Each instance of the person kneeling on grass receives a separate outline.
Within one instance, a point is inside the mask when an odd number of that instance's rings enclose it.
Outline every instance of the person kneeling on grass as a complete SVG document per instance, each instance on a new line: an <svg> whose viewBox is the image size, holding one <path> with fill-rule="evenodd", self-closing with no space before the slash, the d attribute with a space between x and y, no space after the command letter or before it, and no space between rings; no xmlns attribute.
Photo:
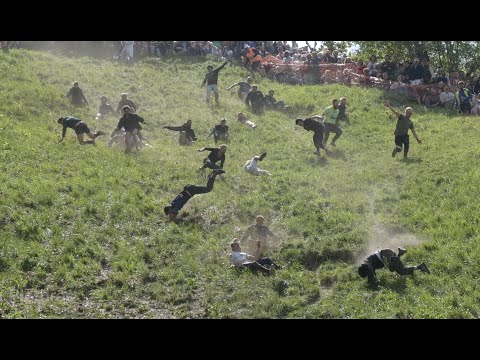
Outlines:
<svg viewBox="0 0 480 360"><path fill-rule="evenodd" d="M182 192L172 201L170 205L165 207L164 211L168 218L168 221L173 221L177 216L179 212L183 207L194 195L206 193L210 192L213 188L216 176L226 172L220 168L219 170L213 170L211 174L208 177L208 181L206 187L187 184L184 188Z"/></svg>
<svg viewBox="0 0 480 360"><path fill-rule="evenodd" d="M237 268L242 269L248 269L255 273L259 271L268 275L274 275L276 269L282 269L282 267L278 265L269 258L267 257L260 258L261 246L261 241L257 241L257 249L255 255L251 255L241 251L241 246L237 239L234 239L232 243L230 244L232 252L231 251L230 258L231 264Z"/></svg>
<svg viewBox="0 0 480 360"><path fill-rule="evenodd" d="M376 252L367 257L362 265L358 269L358 274L363 278L368 277L368 282L373 284L376 280L376 276L375 269L387 268L391 272L396 272L401 275L412 275L415 269L430 274L430 272L425 263L411 267L405 267L400 258L407 251L398 247L398 256L392 249L383 249Z"/></svg>
<svg viewBox="0 0 480 360"><path fill-rule="evenodd" d="M86 123L79 119L72 116L68 116L66 117L62 117L58 118L57 122L63 126L62 136L59 142L63 141L65 137L67 128L73 128L76 134L77 134L77 138L80 144L83 145L90 144L95 145L95 139L99 136L106 134L102 131L98 131L94 134L92 134ZM84 134L86 134L93 140L84 141Z"/></svg>

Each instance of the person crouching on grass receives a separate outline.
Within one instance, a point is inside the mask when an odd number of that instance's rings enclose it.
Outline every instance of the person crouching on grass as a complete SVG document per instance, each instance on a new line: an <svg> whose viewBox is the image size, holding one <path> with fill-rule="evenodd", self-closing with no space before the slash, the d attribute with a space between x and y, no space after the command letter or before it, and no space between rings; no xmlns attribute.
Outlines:
<svg viewBox="0 0 480 360"><path fill-rule="evenodd" d="M62 132L62 136L59 142L62 143L65 137L67 128L72 128L75 132L78 140L81 145L91 144L94 145L95 143L95 139L99 136L106 134L102 131L98 131L94 134L92 134L86 123L79 119L72 116L68 116L66 117L62 117L58 118L57 122L63 126ZM93 140L84 141L84 134L86 134Z"/></svg>

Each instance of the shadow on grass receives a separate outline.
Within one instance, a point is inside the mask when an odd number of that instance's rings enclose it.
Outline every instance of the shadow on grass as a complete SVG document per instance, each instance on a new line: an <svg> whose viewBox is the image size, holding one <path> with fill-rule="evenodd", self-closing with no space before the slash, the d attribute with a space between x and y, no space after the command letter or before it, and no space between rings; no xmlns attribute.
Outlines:
<svg viewBox="0 0 480 360"><path fill-rule="evenodd" d="M404 294L407 288L405 276L395 276L393 280L389 277L387 279L383 279L378 281L374 283L367 283L367 287L371 290L378 291L382 288L386 288L390 290L394 291L399 294Z"/></svg>
<svg viewBox="0 0 480 360"><path fill-rule="evenodd" d="M308 163L312 165L317 165L324 166L328 164L328 160L325 156L325 153L321 153L321 155L316 155L313 157L308 157L306 161Z"/></svg>
<svg viewBox="0 0 480 360"><path fill-rule="evenodd" d="M335 150L330 149L329 153L326 155L331 158L338 159L345 161L347 160L344 150L339 149L335 149Z"/></svg>
<svg viewBox="0 0 480 360"><path fill-rule="evenodd" d="M405 159L402 159L401 161L407 164L418 164L423 162L424 161L420 158L409 158Z"/></svg>

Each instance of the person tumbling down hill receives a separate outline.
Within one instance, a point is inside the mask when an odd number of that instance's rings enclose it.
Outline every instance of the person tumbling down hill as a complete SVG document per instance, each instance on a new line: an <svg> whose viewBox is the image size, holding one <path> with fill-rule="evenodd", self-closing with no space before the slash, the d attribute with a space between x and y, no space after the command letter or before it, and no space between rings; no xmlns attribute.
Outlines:
<svg viewBox="0 0 480 360"><path fill-rule="evenodd" d="M395 143L396 145L392 153L392 157L395 157L397 153L402 151L402 144L404 147L404 159L407 159L409 148L409 139L408 130L410 129L415 138L420 145L422 142L418 136L415 131L413 122L410 118L413 113L413 109L410 107L405 108L405 116L393 108L389 102L385 102L385 106L391 109L398 118L396 128L394 133L395 137Z"/></svg>
<svg viewBox="0 0 480 360"><path fill-rule="evenodd" d="M252 129L256 129L256 124L251 121L243 112L239 112L238 114L237 112L237 121L238 121L243 124L246 125Z"/></svg>
<svg viewBox="0 0 480 360"><path fill-rule="evenodd" d="M322 120L324 119L320 116L312 116L311 118L301 119L299 118L295 120L296 125L303 127L307 131L314 131L313 139L313 143L316 148L315 154L318 155L320 154L320 149L326 150L323 143L324 131L324 127L323 123L313 119L316 118Z"/></svg>
<svg viewBox="0 0 480 360"><path fill-rule="evenodd" d="M192 124L192 120L188 119L183 125L179 126L163 126L163 128L174 131L178 131L180 132L179 143L181 145L190 145L194 144L197 139L195 135L194 130L191 128Z"/></svg>
<svg viewBox="0 0 480 360"><path fill-rule="evenodd" d="M90 144L95 145L95 140L98 136L105 135L105 132L101 131L98 131L94 134L92 134L86 123L79 119L72 116L68 116L66 117L62 117L58 118L57 122L63 126L61 138L59 142L63 142L65 137L67 128L73 128L77 136L78 142L82 145ZM84 134L86 134L93 140L85 141L84 139Z"/></svg>
<svg viewBox="0 0 480 360"><path fill-rule="evenodd" d="M172 201L170 205L165 207L164 211L168 218L168 221L173 221L177 216L179 212L183 207L194 195L206 193L210 192L213 188L216 176L226 172L220 168L219 170L213 170L211 174L208 177L207 186L205 187L187 184L177 197Z"/></svg>
<svg viewBox="0 0 480 360"><path fill-rule="evenodd" d="M232 252L231 251L230 258L231 264L236 267L242 269L248 269L254 272L260 271L261 272L268 275L274 275L276 269L282 269L282 266L280 266L267 257L260 258L260 254L262 245L262 241L257 241L257 246L255 255L251 255L241 251L241 247L239 242L235 238L231 244L230 243Z"/></svg>
<svg viewBox="0 0 480 360"><path fill-rule="evenodd" d="M211 152L210 153L203 161L203 166L198 169L197 171L201 171L205 169L205 168L216 169L223 169L227 147L225 144L221 144L219 148L202 148L197 151L202 152L206 150ZM220 161L220 165L215 164L219 161Z"/></svg>
<svg viewBox="0 0 480 360"><path fill-rule="evenodd" d="M249 173L257 176L261 174L267 175L271 175L268 171L260 169L257 164L258 161L262 161L265 157L268 154L265 152L260 155L262 156L255 156L250 160L248 160L244 166L244 170Z"/></svg>
<svg viewBox="0 0 480 360"><path fill-rule="evenodd" d="M411 267L405 267L400 258L407 251L404 249L398 248L398 256L392 249L383 249L375 252L367 257L362 265L358 269L358 274L363 278L368 277L368 282L373 284L376 280L376 275L375 270L385 268L392 272L396 272L401 275L413 275L414 271L417 270L430 274L430 272L425 263Z"/></svg>

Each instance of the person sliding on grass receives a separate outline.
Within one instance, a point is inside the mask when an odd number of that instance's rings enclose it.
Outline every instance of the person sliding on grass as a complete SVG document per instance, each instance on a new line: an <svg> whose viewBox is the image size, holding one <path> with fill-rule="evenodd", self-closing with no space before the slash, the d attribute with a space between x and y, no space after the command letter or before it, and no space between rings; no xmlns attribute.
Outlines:
<svg viewBox="0 0 480 360"><path fill-rule="evenodd" d="M231 251L230 258L231 264L237 268L242 269L248 269L255 273L258 271L268 275L274 275L276 269L282 269L282 266L278 265L269 258L267 257L260 258L260 255L262 243L261 241L257 241L257 247L255 255L251 255L241 251L241 246L237 239L235 238L231 244L230 243L232 252Z"/></svg>
<svg viewBox="0 0 480 360"><path fill-rule="evenodd" d="M367 257L362 265L358 269L358 274L363 278L368 277L368 282L373 284L376 280L376 276L375 269L387 268L391 272L396 272L401 275L412 275L415 269L430 274L430 272L425 263L411 267L405 267L400 258L407 250L398 247L398 256L392 249L385 249L379 250Z"/></svg>
<svg viewBox="0 0 480 360"><path fill-rule="evenodd" d="M197 150L200 152L207 150L211 152L210 153L203 161L203 166L198 169L197 171L201 171L206 168L214 169L223 169L223 167L225 159L225 155L227 147L225 144L221 144L219 148L204 148ZM216 164L219 160L220 162L220 166Z"/></svg>
<svg viewBox="0 0 480 360"><path fill-rule="evenodd" d="M211 174L208 177L207 187L205 187L187 184L177 197L172 201L170 205L165 207L164 211L168 218L168 221L173 221L177 216L179 212L183 207L194 195L206 193L210 192L213 188L216 176L226 172L221 169L219 170L213 170Z"/></svg>
<svg viewBox="0 0 480 360"><path fill-rule="evenodd" d="M268 171L260 169L258 166L258 161L262 161L265 157L267 155L266 151L259 156L254 156L252 159L248 160L244 166L244 170L252 175L256 175L257 176L261 174L267 175L271 175Z"/></svg>
<svg viewBox="0 0 480 360"><path fill-rule="evenodd" d="M408 130L410 129L419 144L423 143L422 142L414 130L414 126L412 120L410 119L413 112L413 109L410 107L405 108L405 116L393 108L389 102L385 102L385 106L391 109L398 118L395 131L394 133L395 137L395 143L396 145L392 152L392 157L395 157L397 153L402 151L402 143L404 147L404 159L407 159L409 148L409 139Z"/></svg>
<svg viewBox="0 0 480 360"><path fill-rule="evenodd" d="M98 131L94 134L92 134L86 123L79 119L72 116L68 116L66 117L62 117L58 118L57 122L63 126L62 136L59 142L63 141L65 137L67 128L73 128L76 134L77 134L77 138L80 144L83 145L90 144L95 145L95 139L99 136L106 134L102 131ZM84 141L84 134L86 134L93 140Z"/></svg>

